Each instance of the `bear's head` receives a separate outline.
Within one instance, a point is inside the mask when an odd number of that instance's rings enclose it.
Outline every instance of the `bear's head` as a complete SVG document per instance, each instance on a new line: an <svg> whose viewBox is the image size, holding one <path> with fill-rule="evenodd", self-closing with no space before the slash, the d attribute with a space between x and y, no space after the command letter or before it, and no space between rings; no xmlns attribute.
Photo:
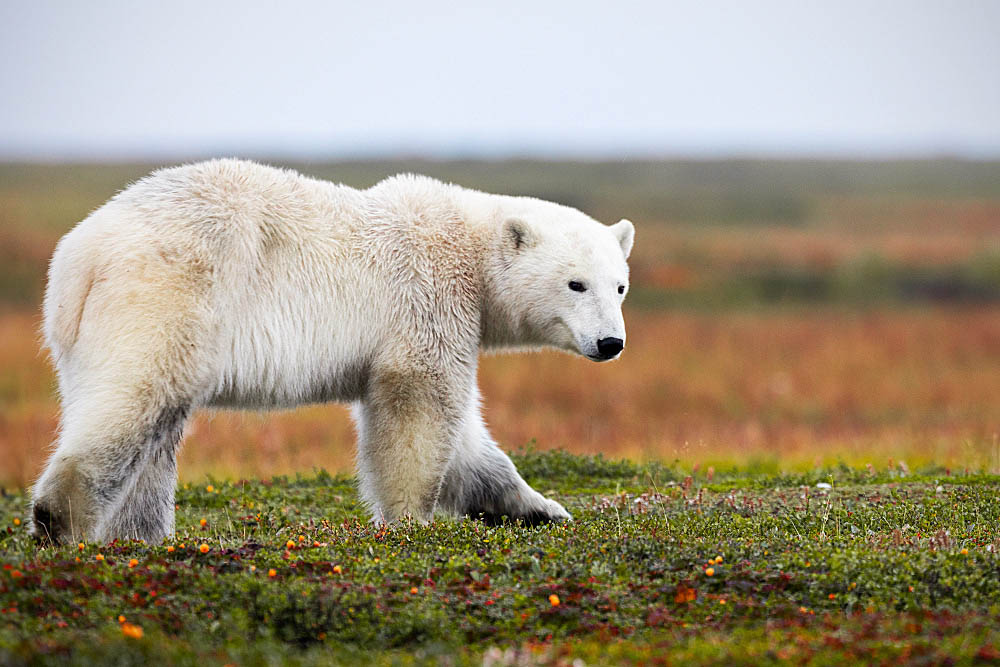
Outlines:
<svg viewBox="0 0 1000 667"><path fill-rule="evenodd" d="M624 348L626 336L621 307L629 285L628 257L633 246L634 226L626 219L608 227L574 209L529 198L513 211L505 211L497 238L499 261L491 279L494 297L501 302L504 322L496 331L506 331L495 344L518 346L549 346L582 355L594 361L605 361L617 358Z"/></svg>

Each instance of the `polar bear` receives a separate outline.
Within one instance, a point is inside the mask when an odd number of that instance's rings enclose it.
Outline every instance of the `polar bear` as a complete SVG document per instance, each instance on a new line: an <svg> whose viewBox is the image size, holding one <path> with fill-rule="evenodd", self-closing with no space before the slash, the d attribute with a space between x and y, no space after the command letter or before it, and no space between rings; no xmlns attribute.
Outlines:
<svg viewBox="0 0 1000 667"><path fill-rule="evenodd" d="M60 241L52 258L44 304L43 335L57 371L62 405L61 426L55 449L32 491L33 528L38 536L58 542L131 538L159 541L173 533L176 454L187 417L197 408L270 408L331 401L352 402L357 431L359 492L376 522L429 521L436 510L460 516L548 521L570 520L565 508L529 487L490 435L482 418L476 378L479 351L550 346L602 362L619 357L627 339L620 305L628 288L627 258L633 245L634 227L627 219L606 227L575 209L532 198L491 195L413 175L391 177L364 191L247 161L224 159L160 170L126 188L80 223Z"/></svg>

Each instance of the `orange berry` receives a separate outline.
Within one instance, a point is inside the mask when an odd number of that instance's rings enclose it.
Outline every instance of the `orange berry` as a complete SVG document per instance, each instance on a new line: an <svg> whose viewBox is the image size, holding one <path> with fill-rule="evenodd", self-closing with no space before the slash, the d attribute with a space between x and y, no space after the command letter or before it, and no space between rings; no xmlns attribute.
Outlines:
<svg viewBox="0 0 1000 667"><path fill-rule="evenodd" d="M717 564L719 564L723 562L723 557L722 555L718 555L715 559L714 562Z"/></svg>
<svg viewBox="0 0 1000 667"><path fill-rule="evenodd" d="M127 618L123 615L119 615L117 619L120 624L125 623L126 619Z"/></svg>
<svg viewBox="0 0 1000 667"><path fill-rule="evenodd" d="M105 560L105 557L101 554L100 553L95 556L95 560L100 562Z"/></svg>
<svg viewBox="0 0 1000 667"><path fill-rule="evenodd" d="M272 578L276 577L277 573L275 569L271 568L273 569L269 569L268 574L269 577Z"/></svg>
<svg viewBox="0 0 1000 667"><path fill-rule="evenodd" d="M831 592L828 596L828 599L832 600L836 598L836 594L832 593Z"/></svg>
<svg viewBox="0 0 1000 667"><path fill-rule="evenodd" d="M207 519L203 518L201 519L200 519L199 523L201 527L205 527L207 524Z"/></svg>
<svg viewBox="0 0 1000 667"><path fill-rule="evenodd" d="M320 542L316 541L313 542L313 547L319 547L321 546Z"/></svg>
<svg viewBox="0 0 1000 667"><path fill-rule="evenodd" d="M710 577L714 575L715 571L714 572L714 568L710 567L705 570L705 574Z"/></svg>
<svg viewBox="0 0 1000 667"><path fill-rule="evenodd" d="M208 544L204 543L200 545L199 550L202 554L208 553L210 550L210 548Z"/></svg>
<svg viewBox="0 0 1000 667"><path fill-rule="evenodd" d="M416 587L411 587L410 592L412 594L417 594L418 592L418 588Z"/></svg>
<svg viewBox="0 0 1000 667"><path fill-rule="evenodd" d="M21 524L21 520L18 518L14 518L13 520L13 524L16 526L18 526Z"/></svg>
<svg viewBox="0 0 1000 667"><path fill-rule="evenodd" d="M172 553L175 551L175 547L173 546L167 546L166 549L167 553Z"/></svg>
<svg viewBox="0 0 1000 667"><path fill-rule="evenodd" d="M968 555L969 552L967 548L963 548L960 553L962 554L960 555Z"/></svg>
<svg viewBox="0 0 1000 667"><path fill-rule="evenodd" d="M128 567L133 568L138 565L139 561L138 560L133 558L129 560Z"/></svg>
<svg viewBox="0 0 1000 667"><path fill-rule="evenodd" d="M305 536L303 535L299 535L298 538L298 540L300 543L305 541Z"/></svg>
<svg viewBox="0 0 1000 667"><path fill-rule="evenodd" d="M210 484L206 486L206 491L209 493L214 493L215 491L214 486Z"/></svg>
<svg viewBox="0 0 1000 667"><path fill-rule="evenodd" d="M125 636L135 639L141 639L143 636L143 630L140 626L125 622L121 625L122 631Z"/></svg>
<svg viewBox="0 0 1000 667"><path fill-rule="evenodd" d="M81 543L78 544L78 549L79 551L83 551L85 548L85 544L81 542Z"/></svg>
<svg viewBox="0 0 1000 667"><path fill-rule="evenodd" d="M340 574L342 573L342 567L339 565L335 565L332 569L333 573Z"/></svg>
<svg viewBox="0 0 1000 667"><path fill-rule="evenodd" d="M295 546L295 542L291 540L288 540L285 545L288 550L293 549Z"/></svg>
<svg viewBox="0 0 1000 667"><path fill-rule="evenodd" d="M551 606L556 607L560 605L560 600L558 596L554 594L551 594L548 599L550 603Z"/></svg>

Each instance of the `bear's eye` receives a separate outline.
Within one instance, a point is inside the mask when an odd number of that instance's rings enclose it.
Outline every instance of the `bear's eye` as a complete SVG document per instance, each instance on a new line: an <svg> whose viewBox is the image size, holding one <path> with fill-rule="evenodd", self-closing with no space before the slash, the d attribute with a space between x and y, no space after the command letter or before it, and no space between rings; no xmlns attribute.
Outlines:
<svg viewBox="0 0 1000 667"><path fill-rule="evenodd" d="M568 287L572 290L578 292L585 292L587 288L583 283L576 281L569 281Z"/></svg>
<svg viewBox="0 0 1000 667"><path fill-rule="evenodd" d="M625 290L625 286L623 285L619 285L618 288L618 293L620 294L624 294Z"/></svg>

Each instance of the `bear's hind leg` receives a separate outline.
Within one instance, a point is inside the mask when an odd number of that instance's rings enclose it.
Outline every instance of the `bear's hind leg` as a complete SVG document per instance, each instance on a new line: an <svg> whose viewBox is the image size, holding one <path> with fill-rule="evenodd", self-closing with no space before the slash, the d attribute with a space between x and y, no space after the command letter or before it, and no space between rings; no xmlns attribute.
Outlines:
<svg viewBox="0 0 1000 667"><path fill-rule="evenodd" d="M29 531L37 540L59 544L94 536L100 504L96 487L86 468L75 454L60 445L50 458L41 476L33 485L30 512L32 519Z"/></svg>
<svg viewBox="0 0 1000 667"><path fill-rule="evenodd" d="M160 539L172 521L174 454L190 406L201 396L212 372L212 350L208 334L213 302L206 298L213 274L199 256L183 259L130 236L115 244L114 249L87 251L87 256L100 265L99 276L77 304L67 296L69 283L78 271L55 270L56 265L68 262L57 253L46 299L47 341L58 371L62 408L61 425L57 446L32 492L35 535L59 542L123 538ZM59 333L61 309L74 311L73 331ZM144 229L138 221L113 227Z"/></svg>
<svg viewBox="0 0 1000 667"><path fill-rule="evenodd" d="M150 542L158 542L174 533L174 506L177 475L176 453L182 436L187 409L165 410L155 425L150 438L142 446L147 452L147 459L121 495L116 507L106 513L103 524L97 528L98 534L119 538L140 539Z"/></svg>
<svg viewBox="0 0 1000 667"><path fill-rule="evenodd" d="M128 408L115 401L106 400L88 410L76 404L65 411L58 446L32 491L33 532L37 537L59 543L81 540L105 541L117 538L160 539L172 523L175 452L187 410L163 409L152 412Z"/></svg>
<svg viewBox="0 0 1000 667"><path fill-rule="evenodd" d="M489 523L499 523L504 516L511 520L521 520L530 525L571 520L571 516L560 503L547 498L530 487L523 479L506 453L502 451L490 435L479 413L477 400L467 416L463 434L445 476L439 501L440 508L460 516L467 515L473 518L481 518Z"/></svg>

